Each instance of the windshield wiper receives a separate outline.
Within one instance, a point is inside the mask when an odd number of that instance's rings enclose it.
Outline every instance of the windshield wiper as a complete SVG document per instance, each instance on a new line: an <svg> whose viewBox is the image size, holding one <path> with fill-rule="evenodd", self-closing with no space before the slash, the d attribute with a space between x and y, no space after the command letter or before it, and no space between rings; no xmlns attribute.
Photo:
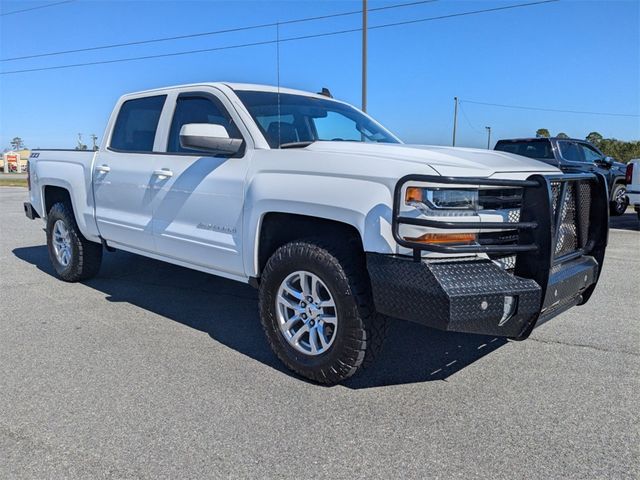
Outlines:
<svg viewBox="0 0 640 480"><path fill-rule="evenodd" d="M280 145L280 148L284 149L291 148L303 148L308 146L315 142L316 141L298 141L300 142L296 142L284 143Z"/></svg>

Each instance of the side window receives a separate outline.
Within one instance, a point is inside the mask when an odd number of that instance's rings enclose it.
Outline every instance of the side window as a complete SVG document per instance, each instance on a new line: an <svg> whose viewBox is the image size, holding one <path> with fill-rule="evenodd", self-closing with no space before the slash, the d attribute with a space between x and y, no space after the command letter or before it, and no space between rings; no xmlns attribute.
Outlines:
<svg viewBox="0 0 640 480"><path fill-rule="evenodd" d="M185 124L194 123L204 123L217 124L225 127L228 133L230 138L242 139L242 136L228 113L224 107L217 99L193 96L178 97L170 130L167 148L167 152L174 152L197 153L197 151L189 149L181 148L179 135L181 127ZM211 155L210 151L207 155Z"/></svg>
<svg viewBox="0 0 640 480"><path fill-rule="evenodd" d="M584 161L592 163L599 160L602 160L603 156L597 151L593 148L586 144L580 144L581 149L582 147L584 157Z"/></svg>
<svg viewBox="0 0 640 480"><path fill-rule="evenodd" d="M584 158L582 150L575 142L567 141L560 141L559 144L560 151L563 158L568 161L583 162Z"/></svg>
<svg viewBox="0 0 640 480"><path fill-rule="evenodd" d="M152 152L158 123L166 97L165 95L129 100L124 102L121 107L116 120L111 138L110 147L117 150L136 152Z"/></svg>

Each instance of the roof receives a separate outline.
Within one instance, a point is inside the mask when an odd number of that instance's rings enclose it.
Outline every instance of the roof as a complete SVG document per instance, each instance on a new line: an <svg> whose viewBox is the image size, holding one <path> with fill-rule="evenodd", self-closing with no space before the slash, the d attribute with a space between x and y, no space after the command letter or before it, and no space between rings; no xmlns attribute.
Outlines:
<svg viewBox="0 0 640 480"><path fill-rule="evenodd" d="M326 99L329 97L316 93L288 88L287 87L259 84L224 82L205 82L201 83L175 85L152 89L128 93L123 96L129 96L160 92L175 89L190 87L204 86L213 87L227 87L237 91L245 91L249 90L253 91L278 92L288 94L294 94Z"/></svg>
<svg viewBox="0 0 640 480"><path fill-rule="evenodd" d="M581 139L568 137L567 138L554 136L555 137L534 137L512 138L500 139L497 141L508 141L512 142L521 141L544 140L566 140L577 141L587 143L589 143L589 141L585 139Z"/></svg>

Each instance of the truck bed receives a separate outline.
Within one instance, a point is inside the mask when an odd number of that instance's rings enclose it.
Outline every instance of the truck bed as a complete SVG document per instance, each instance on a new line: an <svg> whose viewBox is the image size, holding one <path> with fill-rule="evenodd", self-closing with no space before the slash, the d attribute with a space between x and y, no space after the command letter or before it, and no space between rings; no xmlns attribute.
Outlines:
<svg viewBox="0 0 640 480"><path fill-rule="evenodd" d="M59 149L39 149L32 150L29 160L29 171L31 178L31 190L30 194L32 207L42 218L46 216L47 206L44 201L44 189L60 187L70 192L70 199L79 225L82 230L88 233L87 237L95 241L99 241L95 225L94 214L92 179L92 169L96 151L87 151ZM45 184L47 187L38 187Z"/></svg>

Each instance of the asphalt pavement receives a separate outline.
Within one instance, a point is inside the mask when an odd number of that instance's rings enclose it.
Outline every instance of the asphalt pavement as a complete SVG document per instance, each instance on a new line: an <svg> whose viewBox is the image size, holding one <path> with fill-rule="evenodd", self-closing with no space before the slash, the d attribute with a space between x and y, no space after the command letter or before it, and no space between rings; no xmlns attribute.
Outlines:
<svg viewBox="0 0 640 480"><path fill-rule="evenodd" d="M29 221L22 212L25 188L0 188L0 478L368 478L542 478L640 478L640 446L640 234L634 212L614 220L601 281L589 304L568 311L536 330L530 339L522 342L464 334L447 334L401 321L393 321L385 349L375 365L345 384L329 388L307 383L284 370L268 346L259 325L255 292L252 287L122 252L106 254L99 277L83 283L67 284L55 278L48 260L42 221Z"/></svg>

